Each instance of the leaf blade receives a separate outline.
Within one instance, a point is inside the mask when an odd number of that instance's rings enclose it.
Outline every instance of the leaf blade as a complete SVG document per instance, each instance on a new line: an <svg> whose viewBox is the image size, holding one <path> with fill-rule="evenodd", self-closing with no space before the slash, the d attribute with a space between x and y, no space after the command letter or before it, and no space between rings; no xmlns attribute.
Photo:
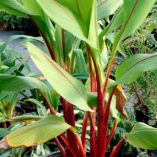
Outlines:
<svg viewBox="0 0 157 157"><path fill-rule="evenodd" d="M87 1L81 0L63 0L65 1L57 0L59 1L51 0L47 0L41 1L43 0L36 0L44 11L50 18L52 20L57 24L64 29L68 31L80 39L86 42L95 48L98 48L97 36L96 14L96 0L85 0Z"/></svg>
<svg viewBox="0 0 157 157"><path fill-rule="evenodd" d="M157 66L157 61L156 63L157 58L157 54L136 54L127 59L117 68L115 76L116 76L116 84L127 83L129 83L135 80L144 72L150 70L155 70Z"/></svg>
<svg viewBox="0 0 157 157"><path fill-rule="evenodd" d="M97 9L98 11L97 12L98 16L97 14L98 18L98 20L103 19L103 18L113 14L122 4L123 2L123 0L117 0L119 1L115 0L110 0L108 1L104 0L100 0L102 1L98 2Z"/></svg>
<svg viewBox="0 0 157 157"><path fill-rule="evenodd" d="M136 124L130 133L125 134L125 136L128 142L134 146L138 148L148 149L152 150L156 150L157 148L156 142L157 140L157 129L147 125L141 122L140 122Z"/></svg>
<svg viewBox="0 0 157 157"><path fill-rule="evenodd" d="M43 74L52 87L64 98L69 102L72 104L85 111L91 111L90 107L87 104L87 94L85 88L81 82L74 78L69 74L62 68L56 63L52 60L38 48L30 43L26 43L25 45L27 48L29 52L32 59L37 66ZM38 51L38 55L37 53Z"/></svg>
<svg viewBox="0 0 157 157"><path fill-rule="evenodd" d="M5 149L12 148L14 148L23 146L28 147L39 144L43 143L55 137L56 137L71 127L71 126L66 123L60 118L56 116L50 116L43 118L43 119L26 126L19 128L7 135L0 143L0 148L2 143L3 145L5 141L7 146L8 148Z"/></svg>

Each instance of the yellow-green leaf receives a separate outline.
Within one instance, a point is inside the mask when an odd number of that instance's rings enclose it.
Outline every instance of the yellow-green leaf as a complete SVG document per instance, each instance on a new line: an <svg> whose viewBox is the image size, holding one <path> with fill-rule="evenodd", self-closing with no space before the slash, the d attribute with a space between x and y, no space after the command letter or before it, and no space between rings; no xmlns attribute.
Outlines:
<svg viewBox="0 0 157 157"><path fill-rule="evenodd" d="M29 147L34 145L41 144L49 140L58 136L65 131L71 127L71 126L66 123L60 118L56 116L49 116L45 118L36 122L32 123L28 125L17 129L9 134L1 140L0 144L0 148L6 149L18 147L22 146ZM5 148L4 146L5 143Z"/></svg>

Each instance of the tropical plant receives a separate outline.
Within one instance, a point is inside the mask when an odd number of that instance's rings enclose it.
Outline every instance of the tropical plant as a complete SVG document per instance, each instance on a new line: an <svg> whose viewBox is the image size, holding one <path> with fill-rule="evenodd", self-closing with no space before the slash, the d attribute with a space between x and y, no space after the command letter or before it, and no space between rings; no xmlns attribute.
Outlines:
<svg viewBox="0 0 157 157"><path fill-rule="evenodd" d="M157 57L156 53L154 54L137 54L125 59L121 65L117 67L114 74L112 70L117 53L120 49L121 42L129 36L140 26L147 16L156 0L126 0L122 1L110 0L109 1L95 0L41 0L0 0L0 8L6 10L11 13L17 15L31 18L39 30L44 40L49 53L50 57L44 53L37 47L28 41L23 44L28 50L31 57L34 62L43 75L43 77L37 78L26 76L22 76L7 74L0 74L0 91L7 91L17 92L25 90L37 89L50 110L50 114L39 117L20 117L34 122L23 127L16 129L8 134L1 140L0 149L5 149L14 148L22 146L28 147L43 143L51 139L55 142L63 157L69 156L78 157L85 157L88 150L91 157L104 157L111 140L114 134L119 121L120 121L119 113L127 120L127 116L124 109L126 98L120 85L129 83L137 79L143 72L156 69L157 65L156 61ZM157 149L156 140L157 129L149 126L143 123L136 123L131 132L125 134L118 144L111 151L110 156L114 157L124 142L126 141L138 148L151 149ZM80 137L80 128L75 120L75 109L80 110L84 115L81 127L82 129ZM89 120L90 131L88 135L90 136L89 141L86 132ZM62 106L64 121L59 112L59 108L61 104ZM108 130L109 120L112 119L112 128ZM116 11L111 21L109 21L108 16L113 14ZM11 119L19 118L12 114ZM109 78L114 75L116 81ZM108 47L108 41L110 41L111 48ZM101 22L98 27L98 20ZM104 26L104 20L107 21ZM90 150L87 149L90 144Z"/></svg>
<svg viewBox="0 0 157 157"><path fill-rule="evenodd" d="M145 122L155 126L156 120L156 96L155 98L156 92L156 81L156 70L154 71L148 71L146 72L135 81L128 85L129 92L128 90L129 95L133 95L135 99L135 101L134 108L137 115L137 121L141 120ZM145 21L139 28L136 32L124 41L121 45L121 51L125 52L125 57L131 56L132 54L147 53L152 54L156 52L156 24L157 24L155 19L156 15L156 6L155 4L151 12ZM124 58L120 57L118 57L122 60ZM117 64L121 64L118 61L117 62Z"/></svg>

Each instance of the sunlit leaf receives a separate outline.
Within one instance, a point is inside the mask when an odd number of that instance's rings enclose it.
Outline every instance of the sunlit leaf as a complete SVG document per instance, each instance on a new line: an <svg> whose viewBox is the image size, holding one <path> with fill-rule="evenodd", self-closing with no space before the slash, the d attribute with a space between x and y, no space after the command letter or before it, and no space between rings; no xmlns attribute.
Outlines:
<svg viewBox="0 0 157 157"><path fill-rule="evenodd" d="M19 147L23 146L28 147L35 145L41 144L55 137L56 137L71 127L71 126L66 123L60 118L56 116L49 116L45 118L36 122L30 124L26 126L19 128L14 131L10 133L5 137L1 140L0 144L0 148L7 149L12 148Z"/></svg>
<svg viewBox="0 0 157 157"><path fill-rule="evenodd" d="M96 16L96 0L85 0L87 1L81 0L43 0L37 0L37 1L46 14L56 23L66 30L73 34L80 39L81 39L89 43L92 47L96 48L98 47L96 31L97 31Z"/></svg>
<svg viewBox="0 0 157 157"><path fill-rule="evenodd" d="M126 140L132 145L138 148L148 149L152 150L156 150L157 148L157 128L152 127L144 123L140 122L136 124L135 125L130 133L125 134Z"/></svg>
<svg viewBox="0 0 157 157"><path fill-rule="evenodd" d="M74 105L83 110L87 111L91 111L90 107L87 104L87 96L85 88L83 84L78 80L73 77L68 73L65 70L52 60L38 48L32 44L30 43L25 43L26 48L27 47L31 57L34 62L39 69L43 74L52 87L56 90L57 94L58 93L69 102Z"/></svg>

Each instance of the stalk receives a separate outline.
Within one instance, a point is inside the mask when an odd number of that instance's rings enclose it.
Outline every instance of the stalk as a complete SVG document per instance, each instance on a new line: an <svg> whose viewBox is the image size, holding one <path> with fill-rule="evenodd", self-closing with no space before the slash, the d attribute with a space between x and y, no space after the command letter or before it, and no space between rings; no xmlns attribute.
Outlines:
<svg viewBox="0 0 157 157"><path fill-rule="evenodd" d="M109 98L109 99L106 110L104 116L104 123L105 131L104 129L105 142L104 146L105 148L107 143L107 139L108 125L110 112L110 108L112 99L114 94L114 92L116 88L116 86L115 86ZM102 150L104 151L104 154L106 149L106 148Z"/></svg>
<svg viewBox="0 0 157 157"><path fill-rule="evenodd" d="M57 138L55 138L53 139L55 143L60 151L63 157L67 157L64 149L60 143Z"/></svg>
<svg viewBox="0 0 157 157"><path fill-rule="evenodd" d="M118 144L118 145L114 147L111 153L110 157L116 157L119 150L124 143L125 141L124 137Z"/></svg>
<svg viewBox="0 0 157 157"><path fill-rule="evenodd" d="M42 22L44 25L44 27L40 25L40 22L42 21L38 21L39 19L34 18L30 16L30 18L33 22L35 26L39 31L44 40L47 47L49 51L51 57L55 62L56 60L56 58L55 53L53 49L52 42L51 42L53 39L52 40L53 36L51 32L51 28L50 30L52 24L49 22L48 21L48 20L43 23L44 22ZM45 31L46 29L46 33Z"/></svg>
<svg viewBox="0 0 157 157"><path fill-rule="evenodd" d="M82 129L81 140L84 148L85 148L85 144L86 140L85 142L86 134L87 127L88 119L88 113L85 113L83 121L83 125Z"/></svg>
<svg viewBox="0 0 157 157"><path fill-rule="evenodd" d="M98 99L98 130L97 145L97 150L100 150L97 152L97 156L102 157L104 157L103 151L104 139L105 141L104 135L104 131L103 133L104 127L104 102L103 91L101 89L101 81L100 66L101 65L97 64L96 59L92 54L90 49L87 45L87 49L89 53L89 55L90 53L93 61L96 74L97 87Z"/></svg>
<svg viewBox="0 0 157 157"><path fill-rule="evenodd" d="M43 94L41 93L42 96L47 106L47 107L50 111L50 112L52 115L56 115L56 113L53 107L52 106Z"/></svg>
<svg viewBox="0 0 157 157"><path fill-rule="evenodd" d="M95 122L96 118L95 114L91 114L93 115L89 115L90 123L90 135L91 139L89 140L91 140L90 145L91 150L90 153L90 157L96 157L97 155L97 149L96 145L97 147L96 141L96 137L95 126Z"/></svg>
<svg viewBox="0 0 157 157"><path fill-rule="evenodd" d="M79 148L78 157L86 157L86 154L82 143L80 138L75 134L74 133L76 140L76 141L78 145Z"/></svg>
<svg viewBox="0 0 157 157"><path fill-rule="evenodd" d="M73 108L74 107L65 100L66 99L61 98L61 100L63 108L63 112L65 121L72 126L75 127L75 118ZM78 153L78 149L76 139L74 134L71 130L67 130L67 136L68 142L70 146L75 153ZM73 157L71 153L71 151L70 153L68 149L67 152L68 156L69 156Z"/></svg>
<svg viewBox="0 0 157 157"><path fill-rule="evenodd" d="M71 153L74 157L76 157L75 153L73 151L68 143L64 137L65 136L60 136L61 141L66 148L67 146L67 148Z"/></svg>
<svg viewBox="0 0 157 157"><path fill-rule="evenodd" d="M54 51L51 46L48 40L45 36L43 32L40 32L40 33L44 40L49 51L51 57L55 62L56 60L56 59Z"/></svg>
<svg viewBox="0 0 157 157"><path fill-rule="evenodd" d="M92 112L90 116L90 113L88 113L90 121L90 138L91 136L90 141L90 148L91 152L90 153L90 157L96 157L97 152L97 148L95 147L97 147L96 142L96 133L95 129L96 125L96 113L94 112L93 114ZM96 82L93 72L92 65L92 58L89 50L87 50L88 54L89 69L90 71L90 80L91 92L95 92L96 90L96 86L95 82ZM91 108L95 111L96 109L95 107Z"/></svg>
<svg viewBox="0 0 157 157"><path fill-rule="evenodd" d="M108 145L109 145L115 133L117 127L117 123L115 118L114 123L114 124L110 134L107 140L107 142L105 146L105 150L104 148L105 153L106 153Z"/></svg>

